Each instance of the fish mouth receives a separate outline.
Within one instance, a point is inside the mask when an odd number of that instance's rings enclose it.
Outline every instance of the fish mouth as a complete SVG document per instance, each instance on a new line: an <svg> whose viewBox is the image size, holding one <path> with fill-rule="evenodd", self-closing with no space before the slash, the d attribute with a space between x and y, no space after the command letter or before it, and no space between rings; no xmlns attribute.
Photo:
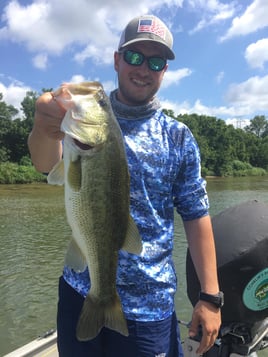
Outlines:
<svg viewBox="0 0 268 357"><path fill-rule="evenodd" d="M91 146L87 144L81 142L76 139L73 139L76 146L77 146L82 150L86 150L84 151L88 150L93 149L93 146Z"/></svg>

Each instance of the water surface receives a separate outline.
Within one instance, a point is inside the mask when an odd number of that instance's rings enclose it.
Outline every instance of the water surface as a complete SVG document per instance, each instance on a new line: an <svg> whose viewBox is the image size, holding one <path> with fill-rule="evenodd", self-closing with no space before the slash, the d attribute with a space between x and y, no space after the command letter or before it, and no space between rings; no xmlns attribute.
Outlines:
<svg viewBox="0 0 268 357"><path fill-rule="evenodd" d="M65 215L63 197L63 188L43 184L35 185L0 185L0 294L1 298L0 321L0 357L56 326L57 288L58 278L61 273L66 246L70 236L70 229L67 225ZM268 203L268 177L260 178L214 179L208 179L208 189L211 206L211 216L230 206L251 199L257 199ZM189 321L191 313L191 307L186 295L185 274L185 261L186 243L180 219L176 214L176 225L174 255L174 259L179 279L178 286L179 290L176 297L176 305L179 318L184 320ZM187 330L182 328L182 335L186 334Z"/></svg>

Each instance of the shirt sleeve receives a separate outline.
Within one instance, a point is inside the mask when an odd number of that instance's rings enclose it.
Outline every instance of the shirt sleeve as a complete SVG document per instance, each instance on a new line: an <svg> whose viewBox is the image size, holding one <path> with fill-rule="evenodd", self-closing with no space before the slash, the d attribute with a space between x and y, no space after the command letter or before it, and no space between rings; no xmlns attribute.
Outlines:
<svg viewBox="0 0 268 357"><path fill-rule="evenodd" d="M184 125L184 130L180 142L175 143L175 147L181 153L177 156L180 156L181 161L176 179L173 186L173 197L174 205L177 211L181 216L184 221L187 221L199 218L208 215L209 203L206 188L206 181L201 176L201 164L199 147L194 137L188 127Z"/></svg>

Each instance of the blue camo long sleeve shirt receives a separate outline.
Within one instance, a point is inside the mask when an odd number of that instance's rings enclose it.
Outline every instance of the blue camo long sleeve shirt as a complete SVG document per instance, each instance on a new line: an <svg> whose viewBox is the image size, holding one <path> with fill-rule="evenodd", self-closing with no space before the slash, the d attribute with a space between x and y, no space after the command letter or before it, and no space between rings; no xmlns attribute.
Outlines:
<svg viewBox="0 0 268 357"><path fill-rule="evenodd" d="M207 215L209 206L205 183L200 174L200 156L197 144L190 130L184 124L166 116L159 107L150 117L132 118L124 118L115 111L124 137L129 167L130 177L131 214L137 224L143 243L143 249L140 256L132 255L123 250L119 252L119 257L117 277L117 289L120 296L124 312L127 319L143 321L154 321L164 319L171 315L174 310L174 297L177 285L176 275L172 257L174 234L174 207L184 220L193 220ZM88 270L79 274L64 266L64 279L81 294L86 296L90 287Z"/></svg>

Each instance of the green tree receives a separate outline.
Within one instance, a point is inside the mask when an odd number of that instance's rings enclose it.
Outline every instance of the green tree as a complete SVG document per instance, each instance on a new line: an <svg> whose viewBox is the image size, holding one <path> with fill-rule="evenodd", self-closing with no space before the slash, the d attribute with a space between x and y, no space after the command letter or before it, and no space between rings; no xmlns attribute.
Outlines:
<svg viewBox="0 0 268 357"><path fill-rule="evenodd" d="M189 127L196 139L200 148L202 163L202 172L208 175L233 175L237 171L246 173L255 167L267 169L267 157L268 153L264 133L262 131L262 137L258 137L253 130L248 130L236 129L231 125L227 125L224 120L219 119L203 115L191 114L179 115L176 119L183 122ZM256 125L257 120L252 122Z"/></svg>
<svg viewBox="0 0 268 357"><path fill-rule="evenodd" d="M15 107L11 105L7 105L3 100L3 95L4 94L0 93L0 118L5 118L3 119L9 120L13 119L18 113L18 111Z"/></svg>
<svg viewBox="0 0 268 357"><path fill-rule="evenodd" d="M25 156L29 156L28 148L27 143L27 138L31 129L33 125L33 121L35 108L35 103L37 99L38 95L37 93L32 91L27 93L21 104L23 113L24 114L23 118L14 118L20 112L12 106L8 105L2 100L3 98L2 94L0 94L0 149L0 161L3 162L7 161L14 162L19 162Z"/></svg>
<svg viewBox="0 0 268 357"><path fill-rule="evenodd" d="M245 128L246 131L254 134L258 137L261 138L265 132L267 135L267 129L268 129L267 125L267 121L265 116L263 115L258 115L260 116L256 116L250 121L250 125Z"/></svg>
<svg viewBox="0 0 268 357"><path fill-rule="evenodd" d="M9 153L9 161L19 163L24 156L29 156L29 153L27 144L27 140L29 132L29 131L25 126L22 120L16 119L11 122L10 130L8 132L5 137L5 145Z"/></svg>
<svg viewBox="0 0 268 357"><path fill-rule="evenodd" d="M14 107L10 105L7 105L3 100L3 95L4 94L0 93L0 162L5 162L9 160L11 152L7 144L8 144L8 136L11 130L12 124L12 119L18 114L18 110Z"/></svg>
<svg viewBox="0 0 268 357"><path fill-rule="evenodd" d="M28 91L26 94L26 96L21 103L21 105L24 115L23 125L30 133L31 127L32 129L33 124L35 109L35 104L38 97L39 96L38 93L37 93L33 91Z"/></svg>
<svg viewBox="0 0 268 357"><path fill-rule="evenodd" d="M264 131L262 135L263 138L268 137L268 121L267 119L266 124Z"/></svg>

